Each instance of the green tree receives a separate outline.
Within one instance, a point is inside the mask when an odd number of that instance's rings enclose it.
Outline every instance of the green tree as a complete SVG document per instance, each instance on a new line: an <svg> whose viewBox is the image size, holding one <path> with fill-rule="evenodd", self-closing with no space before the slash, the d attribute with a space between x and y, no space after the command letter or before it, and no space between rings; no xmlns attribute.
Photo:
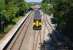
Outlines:
<svg viewBox="0 0 73 50"><path fill-rule="evenodd" d="M13 19L19 18L18 17L22 16L26 13L26 9L29 9L31 7L29 5L31 4L27 3L23 0L0 0L0 25L4 25L6 26L4 28L8 26L10 24L15 24L17 22ZM3 23L4 24L2 24L2 23ZM0 27L1 28L1 26ZM1 29L0 29L0 30L1 30Z"/></svg>
<svg viewBox="0 0 73 50"><path fill-rule="evenodd" d="M62 32L64 35L65 36L67 36L73 43L73 1L71 0L51 0L50 4L54 5L53 6L54 12L53 10L54 18L56 21L57 26L57 30ZM69 48L73 48L71 44L70 46L70 42L68 45L71 47ZM45 1L47 0L42 0ZM46 3L47 3L47 2L46 1ZM48 1L48 3L49 3L49 2ZM68 40L68 42L69 42L69 41Z"/></svg>

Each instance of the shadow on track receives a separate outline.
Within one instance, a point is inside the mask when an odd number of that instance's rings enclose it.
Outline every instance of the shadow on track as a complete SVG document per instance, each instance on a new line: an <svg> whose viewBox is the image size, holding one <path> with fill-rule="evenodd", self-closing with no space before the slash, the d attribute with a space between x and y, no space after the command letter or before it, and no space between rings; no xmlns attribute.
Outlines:
<svg viewBox="0 0 73 50"><path fill-rule="evenodd" d="M71 43L65 40L69 40L70 39L65 39L65 38L62 32L60 32L56 30L55 29L52 33L48 33L48 37L50 37L50 39L48 39L48 40L43 42L41 45L41 46L40 50L71 50L71 46L70 45Z"/></svg>

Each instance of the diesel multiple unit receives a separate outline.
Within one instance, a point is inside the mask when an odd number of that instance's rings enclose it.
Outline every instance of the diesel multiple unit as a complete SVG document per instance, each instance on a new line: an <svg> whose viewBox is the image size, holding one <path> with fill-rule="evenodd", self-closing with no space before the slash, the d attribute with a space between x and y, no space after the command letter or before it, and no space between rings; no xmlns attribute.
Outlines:
<svg viewBox="0 0 73 50"><path fill-rule="evenodd" d="M35 10L33 20L33 30L41 30L42 26L42 19L41 21L42 16L43 15L41 15L39 10Z"/></svg>

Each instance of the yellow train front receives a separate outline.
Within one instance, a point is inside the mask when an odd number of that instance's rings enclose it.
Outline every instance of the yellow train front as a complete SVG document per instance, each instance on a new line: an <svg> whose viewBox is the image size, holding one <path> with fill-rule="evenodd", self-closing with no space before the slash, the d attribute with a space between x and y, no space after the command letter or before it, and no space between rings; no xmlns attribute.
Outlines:
<svg viewBox="0 0 73 50"><path fill-rule="evenodd" d="M43 16L40 15L40 11L38 10L36 10L34 15L33 22L33 30L41 30L42 28L42 22L41 17Z"/></svg>
<svg viewBox="0 0 73 50"><path fill-rule="evenodd" d="M42 24L41 19L34 19L33 22L33 30L41 30L42 26Z"/></svg>

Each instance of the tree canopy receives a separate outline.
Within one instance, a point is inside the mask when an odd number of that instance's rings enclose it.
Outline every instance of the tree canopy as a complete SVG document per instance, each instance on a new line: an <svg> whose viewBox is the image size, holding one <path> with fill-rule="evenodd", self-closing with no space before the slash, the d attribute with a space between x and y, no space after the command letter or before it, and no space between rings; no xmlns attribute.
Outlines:
<svg viewBox="0 0 73 50"><path fill-rule="evenodd" d="M10 24L15 23L17 22L15 21L14 20L14 19L20 16L22 16L26 13L26 9L27 11L31 6L31 4L25 2L25 0L0 0L0 25L6 25L5 26L5 27ZM1 26L0 27L0 29L2 29ZM2 23L3 21L3 24Z"/></svg>
<svg viewBox="0 0 73 50"><path fill-rule="evenodd" d="M59 32L62 32L62 34L64 34L64 36L68 37L70 39L70 41L72 41L73 42L73 0L50 0L50 3L49 0L43 0L43 2L42 2L43 4L46 2L46 4L49 4L49 3L53 5L53 12L52 12L54 16L54 18L56 22L55 22L57 24L57 27L56 28ZM73 44L71 46L70 43L69 43L70 46L68 47L73 48L72 46ZM44 7L43 8L45 10ZM48 13L47 11L46 13ZM47 1L48 1L48 2ZM68 42L69 42L69 41Z"/></svg>

